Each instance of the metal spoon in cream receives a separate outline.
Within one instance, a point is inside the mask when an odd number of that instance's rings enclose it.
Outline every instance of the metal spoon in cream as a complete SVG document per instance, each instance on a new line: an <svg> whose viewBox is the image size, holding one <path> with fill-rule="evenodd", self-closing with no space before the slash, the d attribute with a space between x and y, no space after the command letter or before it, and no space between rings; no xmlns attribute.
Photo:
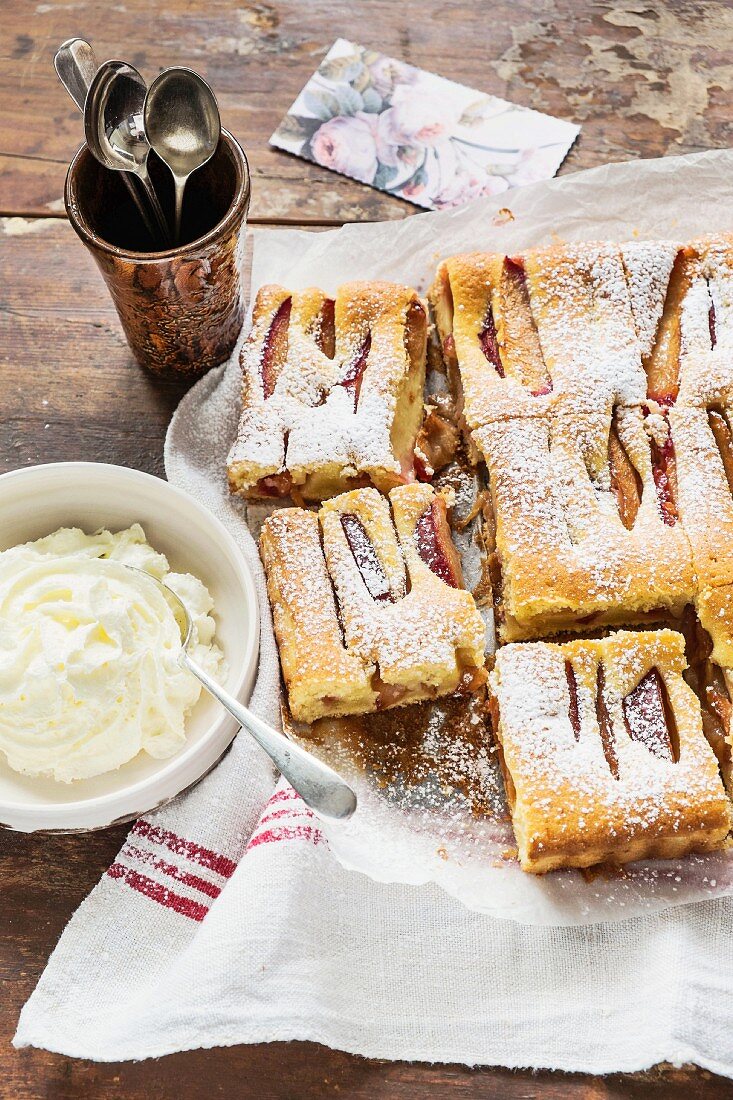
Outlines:
<svg viewBox="0 0 733 1100"><path fill-rule="evenodd" d="M178 659L182 667L188 669L254 739L269 756L282 774L299 793L308 806L323 816L335 819L347 819L353 814L357 803L355 793L332 769L280 732L269 726L222 688L209 673L190 654L194 633L194 621L180 595L155 578L145 573L146 583L154 585L168 601L180 631L181 646Z"/></svg>

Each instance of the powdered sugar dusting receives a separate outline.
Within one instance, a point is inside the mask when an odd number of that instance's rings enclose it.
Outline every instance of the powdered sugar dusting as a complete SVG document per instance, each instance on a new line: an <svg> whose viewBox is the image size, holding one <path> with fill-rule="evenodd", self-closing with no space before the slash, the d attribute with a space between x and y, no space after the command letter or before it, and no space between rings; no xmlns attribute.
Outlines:
<svg viewBox="0 0 733 1100"><path fill-rule="evenodd" d="M672 241L637 241L624 243L620 248L628 285L631 307L642 357L646 359L652 351L663 310L669 281L679 244Z"/></svg>
<svg viewBox="0 0 733 1100"><path fill-rule="evenodd" d="M392 483L401 478L404 455L395 453L393 433L399 398L409 374L417 375L417 391L421 393L425 358L413 360L409 352L407 321L409 312L419 300L412 289L389 283L354 283L341 286L335 301L335 355L331 359L323 350L324 307L329 301L319 289L292 293L280 287L268 286L261 289L255 305L253 327L242 354L243 409L236 441L228 458L232 488L251 493L263 477L288 473L297 487L312 483L330 490L313 495L331 495L362 474ZM287 330L287 354L268 395L261 376L269 335L283 301L292 301ZM360 354L366 357L358 388L342 385Z"/></svg>
<svg viewBox="0 0 733 1100"><path fill-rule="evenodd" d="M506 766L511 775L516 799L513 816L523 859L530 863L547 859L588 864L619 856L630 848L637 858L660 842L689 837L691 845L708 835L721 841L730 827L731 813L712 751L703 734L699 710L681 676L684 660L684 640L672 631L632 633L621 631L609 638L556 645L546 643L512 644L499 650L492 682L499 704L501 741ZM655 754L644 741L630 738L623 717L623 704L650 670L657 669L667 686L680 742L679 762ZM597 715L597 666L605 666L605 702L611 721L618 775L612 774L604 753ZM578 688L580 735L575 736L570 715L570 700L564 661L572 662Z"/></svg>

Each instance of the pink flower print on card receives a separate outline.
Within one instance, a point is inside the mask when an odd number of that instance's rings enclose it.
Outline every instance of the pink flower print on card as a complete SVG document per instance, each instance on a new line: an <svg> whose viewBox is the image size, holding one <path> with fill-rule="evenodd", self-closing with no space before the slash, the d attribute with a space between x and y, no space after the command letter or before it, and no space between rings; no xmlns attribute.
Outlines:
<svg viewBox="0 0 733 1100"><path fill-rule="evenodd" d="M270 140L272 145L429 209L447 208L554 175L580 130L577 126L476 91L339 38L302 91Z"/></svg>
<svg viewBox="0 0 733 1100"><path fill-rule="evenodd" d="M371 183L377 170L378 162L375 135L377 118L359 113L353 116L337 116L321 124L311 138L311 149L315 162L366 183Z"/></svg>

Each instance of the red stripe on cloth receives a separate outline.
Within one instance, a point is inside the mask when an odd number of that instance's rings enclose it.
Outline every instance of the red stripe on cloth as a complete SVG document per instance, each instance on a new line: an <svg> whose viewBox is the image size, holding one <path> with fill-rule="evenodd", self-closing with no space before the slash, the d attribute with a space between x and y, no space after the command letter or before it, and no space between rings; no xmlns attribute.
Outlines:
<svg viewBox="0 0 733 1100"><path fill-rule="evenodd" d="M307 806L302 809L295 807L283 807L270 813L266 813L259 819L258 827L270 821L286 817L296 818L301 817L313 818L314 815Z"/></svg>
<svg viewBox="0 0 733 1100"><path fill-rule="evenodd" d="M293 788L289 787L276 791L270 798L267 804L268 806L277 802L289 800L300 799L300 795Z"/></svg>
<svg viewBox="0 0 733 1100"><path fill-rule="evenodd" d="M167 908L196 921L202 921L208 912L208 906L196 901L175 893L152 879L119 863L113 863L106 873L113 879L122 880L134 890Z"/></svg>
<svg viewBox="0 0 733 1100"><path fill-rule="evenodd" d="M182 855L219 874L223 877L230 878L237 866L236 862L225 856L179 836L172 832L152 825L142 818L136 821L132 828L132 833L148 839L153 843L164 845L175 854Z"/></svg>
<svg viewBox="0 0 733 1100"><path fill-rule="evenodd" d="M221 892L221 888L213 883L163 860L154 853L140 848L127 842L120 854L128 858L133 858L145 863L150 864L155 871L173 878L185 885L198 890L213 899L217 898Z"/></svg>
<svg viewBox="0 0 733 1100"><path fill-rule="evenodd" d="M326 843L326 839L323 833L314 826L303 825L301 826L284 826L276 827L254 835L246 847L248 851L262 844L290 840L301 839L308 840L313 844Z"/></svg>

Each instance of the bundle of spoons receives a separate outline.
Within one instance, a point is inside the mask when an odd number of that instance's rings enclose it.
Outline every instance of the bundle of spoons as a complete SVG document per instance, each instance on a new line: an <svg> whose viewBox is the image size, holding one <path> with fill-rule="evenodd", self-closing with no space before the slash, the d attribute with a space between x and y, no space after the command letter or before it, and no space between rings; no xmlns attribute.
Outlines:
<svg viewBox="0 0 733 1100"><path fill-rule="evenodd" d="M98 66L91 44L77 37L64 42L55 55L54 64L58 76L83 114L86 140L91 153L107 169L121 172L151 239L159 250L180 244L184 194L189 177L210 160L217 148L221 130L219 110L213 91L199 75L184 66L164 69L149 87L135 66L120 60L109 60ZM152 148L173 176L175 199L172 231L148 171L148 158Z"/></svg>

